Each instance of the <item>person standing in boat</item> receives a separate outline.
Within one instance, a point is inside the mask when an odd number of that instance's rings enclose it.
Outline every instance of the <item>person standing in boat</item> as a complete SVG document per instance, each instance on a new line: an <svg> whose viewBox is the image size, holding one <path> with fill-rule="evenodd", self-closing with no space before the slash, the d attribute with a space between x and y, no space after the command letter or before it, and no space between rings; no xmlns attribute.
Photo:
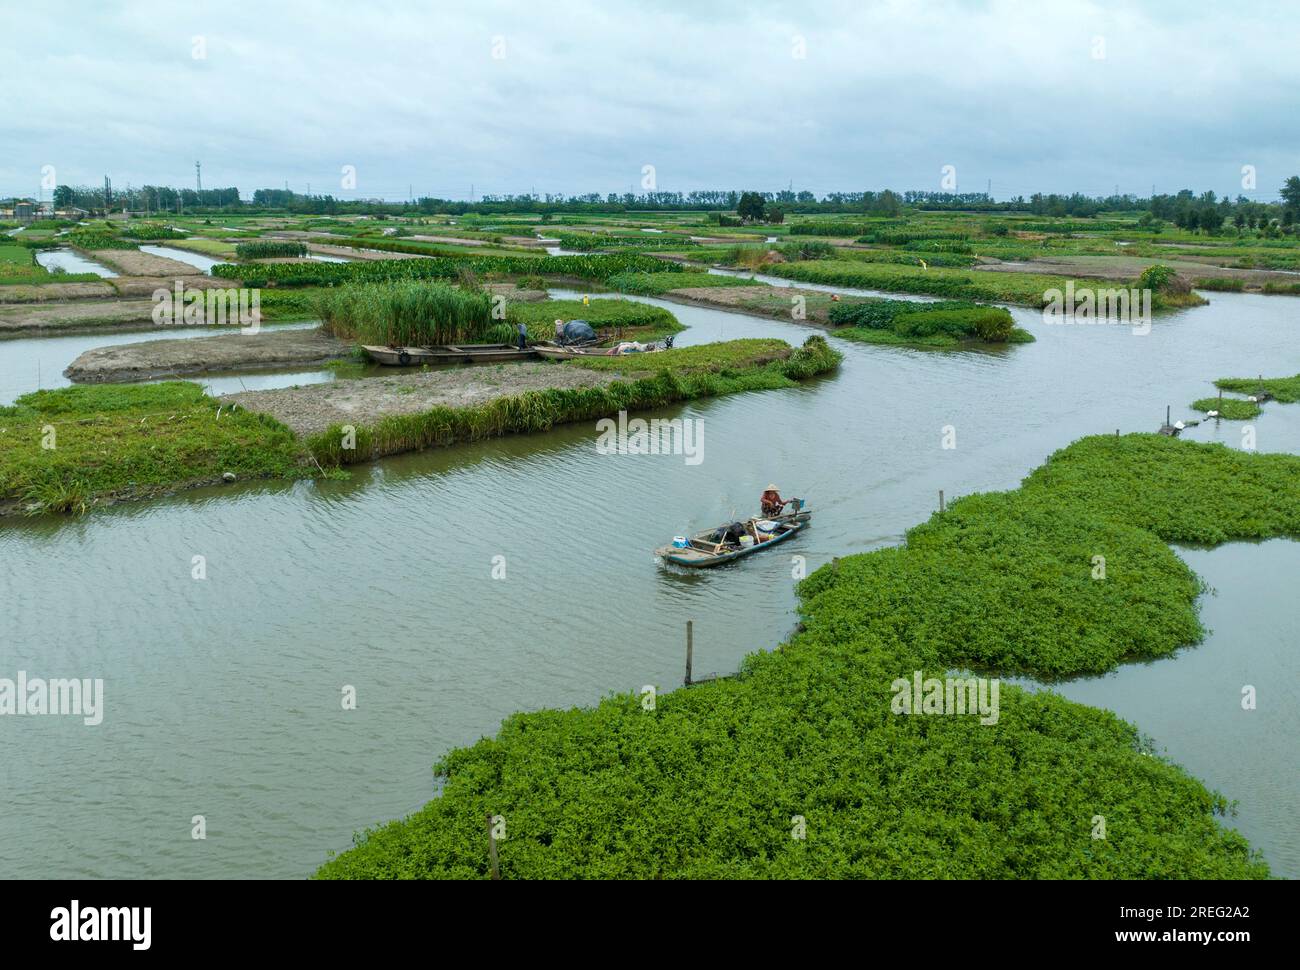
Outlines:
<svg viewBox="0 0 1300 970"><path fill-rule="evenodd" d="M776 485L770 483L760 497L760 507L763 515L769 517L781 514L785 506L789 501L782 498Z"/></svg>
<svg viewBox="0 0 1300 970"><path fill-rule="evenodd" d="M524 323L520 322L517 326L518 334L518 349L522 351L526 349L527 339L527 329Z"/></svg>

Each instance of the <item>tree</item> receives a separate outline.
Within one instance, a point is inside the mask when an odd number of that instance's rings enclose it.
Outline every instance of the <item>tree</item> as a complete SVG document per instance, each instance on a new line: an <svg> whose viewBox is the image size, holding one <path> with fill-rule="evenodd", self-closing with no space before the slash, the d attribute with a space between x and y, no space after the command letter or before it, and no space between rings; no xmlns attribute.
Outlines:
<svg viewBox="0 0 1300 970"><path fill-rule="evenodd" d="M1280 195L1289 208L1300 208L1300 176L1293 175L1286 180L1280 191Z"/></svg>
<svg viewBox="0 0 1300 970"><path fill-rule="evenodd" d="M53 203L56 209L61 209L69 207L73 203L74 191L71 186L65 185L58 185L55 189L53 195Z"/></svg>
<svg viewBox="0 0 1300 970"><path fill-rule="evenodd" d="M736 207L737 215L747 221L759 221L763 218L765 202L762 196L756 192L743 192Z"/></svg>

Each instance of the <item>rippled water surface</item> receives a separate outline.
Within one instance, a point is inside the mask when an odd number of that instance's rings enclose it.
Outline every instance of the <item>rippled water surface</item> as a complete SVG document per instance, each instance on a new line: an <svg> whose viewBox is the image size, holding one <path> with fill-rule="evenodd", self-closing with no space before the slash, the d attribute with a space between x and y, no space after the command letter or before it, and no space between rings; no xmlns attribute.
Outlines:
<svg viewBox="0 0 1300 970"><path fill-rule="evenodd" d="M681 683L685 621L695 620L696 671L733 671L746 653L778 644L795 625L791 555L805 555L809 566L897 541L947 496L1012 487L1050 453L1084 434L1156 429L1169 403L1177 416L1219 376L1296 373L1296 301L1223 293L1211 305L1163 319L1146 338L1117 327L1045 326L1036 312L1015 311L1039 342L990 352L927 352L834 342L847 358L840 372L793 389L701 401L659 412L703 421L704 463L688 467L681 456L598 456L591 424L392 459L359 469L349 482L235 485L100 511L81 519L43 518L0 525L0 674L103 677L108 714L97 729L68 718L0 718L0 876L305 876L361 828L417 810L435 791L430 765L450 748L495 733L502 717L519 709L590 704L606 693ZM1295 543L1184 552L1220 591L1205 602L1212 639L1171 659L1057 689L1130 718L1203 781L1243 803L1236 823L1282 875L1300 876L1300 829L1294 747L1296 659ZM673 535L749 513L768 480L817 509L814 526L780 551L693 576L656 566L650 550ZM810 327L666 303L690 328L679 343L761 335L802 341ZM1260 450L1300 452L1300 407L1271 404L1255 423ZM1244 680L1268 686L1255 719L1236 717L1229 702ZM1209 423L1186 436L1240 446L1240 423ZM208 841L190 840L191 817L207 817ZM358 710L341 711L342 686L356 687ZM944 426L956 426L957 450L940 448ZM206 557L207 579L191 579L193 556Z"/></svg>

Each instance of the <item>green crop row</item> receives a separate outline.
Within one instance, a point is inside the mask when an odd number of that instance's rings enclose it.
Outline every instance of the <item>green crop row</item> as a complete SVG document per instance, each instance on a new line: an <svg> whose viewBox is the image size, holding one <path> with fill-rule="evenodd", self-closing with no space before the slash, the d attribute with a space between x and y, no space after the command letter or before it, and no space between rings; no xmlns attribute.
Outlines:
<svg viewBox="0 0 1300 970"><path fill-rule="evenodd" d="M347 263L219 264L212 269L213 275L242 281L249 286L335 285L352 282L371 282L428 279L455 279L463 269L478 274L535 275L551 275L603 280L618 273L633 272L683 272L680 265L639 254L619 254L605 255L522 257L490 256L451 259L439 257L423 259L358 261Z"/></svg>

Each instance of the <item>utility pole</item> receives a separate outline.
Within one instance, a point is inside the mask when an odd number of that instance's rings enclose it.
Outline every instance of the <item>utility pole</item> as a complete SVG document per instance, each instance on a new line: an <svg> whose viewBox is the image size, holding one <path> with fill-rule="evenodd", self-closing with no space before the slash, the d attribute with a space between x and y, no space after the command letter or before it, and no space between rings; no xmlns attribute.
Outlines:
<svg viewBox="0 0 1300 970"><path fill-rule="evenodd" d="M196 189L200 196L202 191L201 176L201 163L197 159L195 163L196 175Z"/></svg>

